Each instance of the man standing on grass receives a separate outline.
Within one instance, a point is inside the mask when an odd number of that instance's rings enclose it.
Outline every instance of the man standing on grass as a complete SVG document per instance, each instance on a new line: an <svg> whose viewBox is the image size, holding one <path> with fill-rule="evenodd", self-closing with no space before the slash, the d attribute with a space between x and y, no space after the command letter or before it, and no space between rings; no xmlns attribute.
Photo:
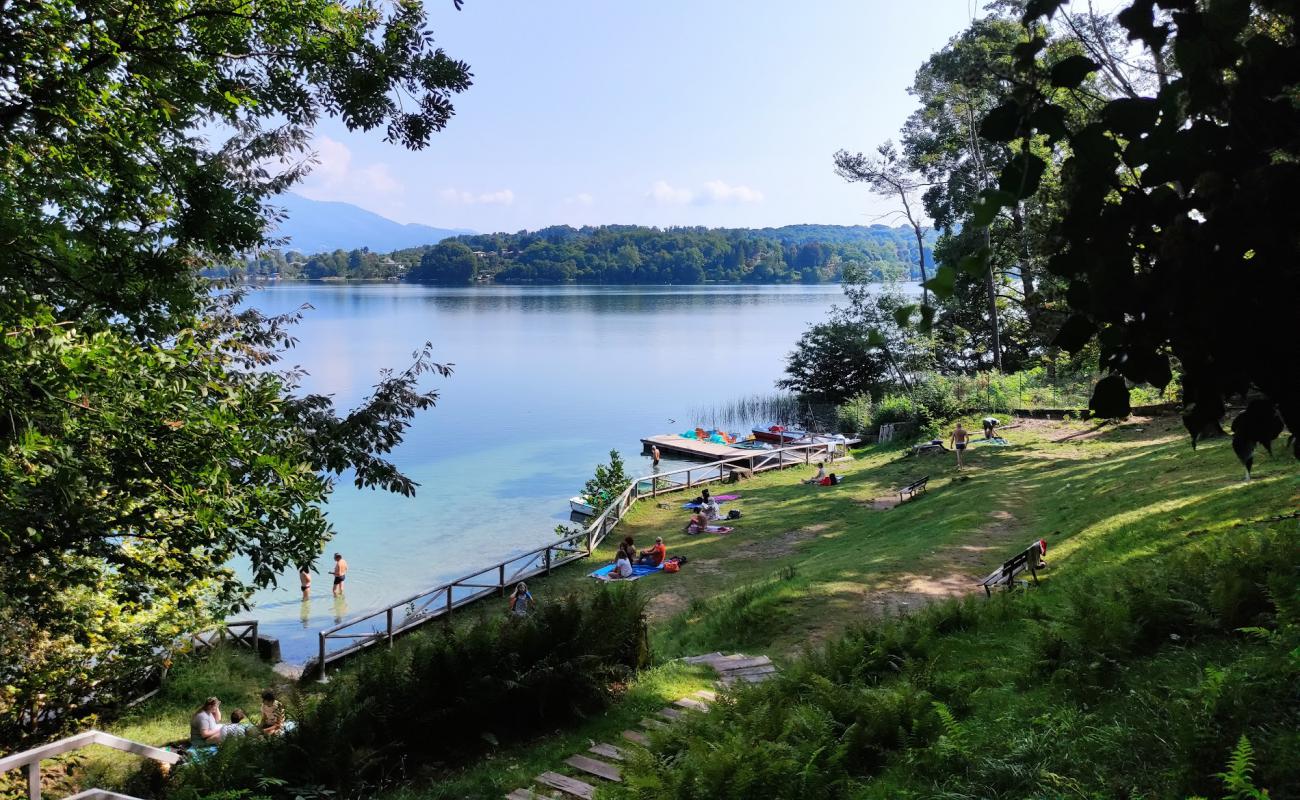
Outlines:
<svg viewBox="0 0 1300 800"><path fill-rule="evenodd" d="M341 596L343 592L343 584L345 580L348 569L348 565L346 561L339 553L335 553L333 557L336 565L330 574L333 575L333 596Z"/></svg>
<svg viewBox="0 0 1300 800"><path fill-rule="evenodd" d="M950 442L956 452L957 462L957 469L963 468L963 456L970 436L959 421L950 437Z"/></svg>

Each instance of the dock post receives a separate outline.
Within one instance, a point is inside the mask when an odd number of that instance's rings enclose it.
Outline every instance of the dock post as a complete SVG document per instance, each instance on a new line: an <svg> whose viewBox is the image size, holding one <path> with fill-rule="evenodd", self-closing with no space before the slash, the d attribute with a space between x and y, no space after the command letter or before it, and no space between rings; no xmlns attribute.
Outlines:
<svg viewBox="0 0 1300 800"><path fill-rule="evenodd" d="M387 632L387 643L389 648L391 649L393 644L393 608L389 607L386 612Z"/></svg>
<svg viewBox="0 0 1300 800"><path fill-rule="evenodd" d="M319 637L319 680L324 683L326 679L326 637L324 632L320 632Z"/></svg>
<svg viewBox="0 0 1300 800"><path fill-rule="evenodd" d="M446 588L446 602L445 606L447 619L450 620L453 606L453 599L452 586L448 585Z"/></svg>
<svg viewBox="0 0 1300 800"><path fill-rule="evenodd" d="M551 548L548 546L545 551L544 560L545 573L548 577L551 573Z"/></svg>
<svg viewBox="0 0 1300 800"><path fill-rule="evenodd" d="M691 478L691 471L687 469L686 476L686 487L691 488L693 484Z"/></svg>
<svg viewBox="0 0 1300 800"><path fill-rule="evenodd" d="M500 596L505 597L506 593L505 578L505 566L504 562L499 565L499 588Z"/></svg>

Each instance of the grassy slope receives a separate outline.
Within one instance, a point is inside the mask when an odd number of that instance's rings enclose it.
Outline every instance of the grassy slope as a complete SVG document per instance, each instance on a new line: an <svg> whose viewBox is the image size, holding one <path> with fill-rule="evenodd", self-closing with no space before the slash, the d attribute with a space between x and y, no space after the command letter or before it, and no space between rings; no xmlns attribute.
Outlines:
<svg viewBox="0 0 1300 800"><path fill-rule="evenodd" d="M951 455L908 457L899 448L867 448L850 464L835 466L849 480L834 489L799 485L811 468L766 474L739 486L743 516L730 536L685 536L681 494L641 505L618 530L644 547L662 534L671 552L691 558L682 572L638 581L651 598L656 657L663 658L718 649L770 654L784 660L871 616L903 612L932 599L971 591L974 582L1040 534L1049 534L1051 569L1043 577L1047 587L1058 575L1084 579L1118 564L1155 556L1240 521L1288 511L1300 502L1293 466L1262 457L1255 482L1243 484L1227 442L1212 442L1193 454L1176 418L1137 421L1098 429L1083 423L1033 423L1005 432L1013 448L972 448L966 469L958 473ZM579 730L538 748L522 747L431 788L411 787L400 798L490 796L489 788L507 789L540 770L553 767L588 739L599 739L600 726ZM871 500L888 496L890 489L923 474L931 476L930 493L893 510L873 510ZM537 597L559 596L592 584L579 566L530 586ZM971 638L967 645L980 652L998 639ZM612 558L612 540L591 564ZM640 718L616 708L609 713L620 720ZM512 780L492 779L505 766ZM1077 433L1084 435L1061 443L1052 441ZM1001 643L1014 653L1014 640Z"/></svg>
<svg viewBox="0 0 1300 800"><path fill-rule="evenodd" d="M1226 442L1211 442L1193 454L1175 418L1110 426L1063 443L1051 440L1092 429L1083 423L1034 423L1005 432L1014 447L969 450L967 470L956 471L951 455L905 457L899 448L867 448L851 464L835 465L849 479L836 488L799 485L809 468L766 474L740 485L742 518L732 536L684 536L680 494L663 498L664 509L644 502L617 531L644 547L663 534L672 553L691 557L680 574L655 576L638 582L650 596L656 657L662 658L717 649L765 653L784 660L864 619L912 609L930 599L970 591L974 581L1040 534L1052 534L1042 602L1052 602L1051 582L1068 574L1072 580L1160 554L1244 520L1287 512L1300 504L1294 465L1261 457L1256 480L1245 485ZM704 685L705 675L670 664L650 671L603 717L530 746L515 747L428 786L413 785L394 798L485 796L520 785L539 770L558 766L564 756L584 749L588 740L616 740L618 732L654 708ZM150 704L112 729L124 735L155 743L183 737L189 710L211 690L193 685L188 696L167 700L172 706ZM532 584L533 594L543 601L593 584L579 565ZM893 510L873 510L871 500L888 496L891 488L923 474L931 476L930 493ZM249 694L268 678L259 675L226 695ZM612 555L613 541L591 563L605 563ZM499 613L491 603L477 613Z"/></svg>

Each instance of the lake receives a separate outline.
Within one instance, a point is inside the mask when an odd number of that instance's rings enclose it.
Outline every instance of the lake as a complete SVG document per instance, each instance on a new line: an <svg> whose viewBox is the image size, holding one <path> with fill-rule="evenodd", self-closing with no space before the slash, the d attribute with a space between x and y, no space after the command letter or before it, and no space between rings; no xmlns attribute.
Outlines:
<svg viewBox="0 0 1300 800"><path fill-rule="evenodd" d="M421 486L413 499L353 487L348 476L340 480L327 511L337 533L319 562L310 600L300 601L296 575L286 575L278 588L258 592L252 614L265 634L279 638L286 661L301 662L315 655L317 630L554 540L553 527L569 520L568 503L612 448L619 448L633 476L650 473L649 458L641 455L640 438L710 424L691 413L749 395L772 393L788 352L808 324L822 320L830 306L843 298L839 286L595 286L446 288L385 283L340 285L296 283L272 285L253 294L248 303L272 314L311 304L297 332L300 343L285 359L308 370L305 390L333 394L340 409L350 407L367 394L382 367L404 368L424 341L433 341L437 360L456 365L453 376L428 380L442 394L436 409L419 415L393 460ZM343 553L351 567L342 601L331 598L329 571L334 550ZM664 469L679 465L665 458Z"/></svg>

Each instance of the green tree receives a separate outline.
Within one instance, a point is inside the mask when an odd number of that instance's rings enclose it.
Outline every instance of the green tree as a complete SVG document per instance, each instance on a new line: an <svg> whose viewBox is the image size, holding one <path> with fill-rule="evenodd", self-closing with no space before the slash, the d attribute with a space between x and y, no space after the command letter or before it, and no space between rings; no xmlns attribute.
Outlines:
<svg viewBox="0 0 1300 800"><path fill-rule="evenodd" d="M1047 267L1070 283L1066 297L1072 313L1056 337L1062 347L1076 352L1097 338L1102 369L1111 373L1097 384L1091 405L1102 416L1127 414L1129 383L1169 384L1176 358L1188 407L1184 420L1194 439L1219 427L1228 397L1255 397L1233 421L1234 448L1249 468L1256 444L1269 445L1284 429L1300 430L1300 342L1287 311L1300 299L1299 248L1293 232L1300 229L1300 206L1290 200L1300 176L1300 45L1295 4L1273 0L1245 3L1160 2L1171 14L1158 13L1152 0L1135 0L1116 16L1130 38L1144 46L1161 69L1154 87L1107 101L1091 119L1074 123L1058 100L1061 91L1078 91L1102 64L1082 54L1058 61L1033 49L1019 54L1017 91L987 117L981 129L986 139L1011 145L1019 156L1005 167L998 188L983 191L978 204L995 210L1048 190L1037 181L1044 159L1030 144L1044 141L1061 162L1059 195L1052 199L1067 210L1051 232L1058 246ZM1029 2L1024 18L1031 31L1058 10L1059 0Z"/></svg>
<svg viewBox="0 0 1300 800"><path fill-rule="evenodd" d="M463 285L472 283L477 271L477 258L469 247L458 241L446 241L436 245L423 255L418 266L411 269L407 274L407 281L451 285Z"/></svg>
<svg viewBox="0 0 1300 800"><path fill-rule="evenodd" d="M450 96L469 87L468 68L432 46L419 1L404 0L382 7L311 0L77 3L57 0L9 4L0 26L0 258L0 513L0 735L11 740L44 709L73 714L82 701L107 701L183 632L242 606L250 586L270 585L289 565L312 563L332 531L319 506L337 476L349 471L357 484L410 494L416 485L383 457L399 443L413 415L437 399L419 386L423 373L443 372L424 348L405 372L382 374L370 400L341 416L327 397L299 393L296 373L274 367L295 316L271 318L237 307L237 296L215 296L198 271L264 247L272 197L302 177L312 129L322 115L338 117L352 130L383 128L389 141L419 149L452 117ZM224 566L237 554L253 565L247 586Z"/></svg>

